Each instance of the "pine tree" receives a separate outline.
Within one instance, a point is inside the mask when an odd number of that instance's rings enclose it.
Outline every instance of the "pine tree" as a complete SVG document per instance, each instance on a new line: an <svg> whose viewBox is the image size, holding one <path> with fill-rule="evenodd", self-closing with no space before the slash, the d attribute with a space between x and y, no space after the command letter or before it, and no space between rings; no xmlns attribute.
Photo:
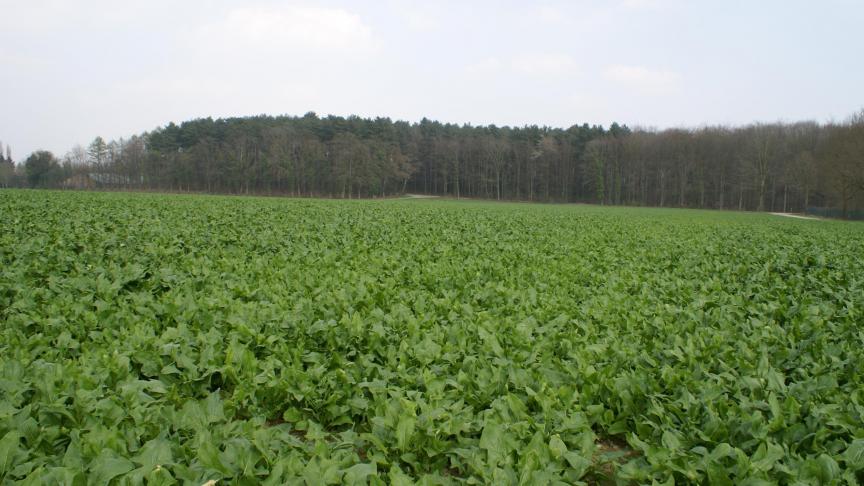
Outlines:
<svg viewBox="0 0 864 486"><path fill-rule="evenodd" d="M88 153L91 164L92 164L101 170L102 166L108 161L109 150L106 142L101 136L97 136L91 143L88 148Z"/></svg>

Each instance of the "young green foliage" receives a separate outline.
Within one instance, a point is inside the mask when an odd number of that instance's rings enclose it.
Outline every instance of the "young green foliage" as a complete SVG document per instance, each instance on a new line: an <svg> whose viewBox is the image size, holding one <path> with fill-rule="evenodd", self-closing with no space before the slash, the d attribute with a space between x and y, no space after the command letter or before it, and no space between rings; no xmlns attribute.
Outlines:
<svg viewBox="0 0 864 486"><path fill-rule="evenodd" d="M864 478L864 226L853 224L792 220L766 215L692 211L434 201L341 201L2 191L0 201L0 482L134 484L262 484L586 484L607 481L668 484L855 484Z"/></svg>

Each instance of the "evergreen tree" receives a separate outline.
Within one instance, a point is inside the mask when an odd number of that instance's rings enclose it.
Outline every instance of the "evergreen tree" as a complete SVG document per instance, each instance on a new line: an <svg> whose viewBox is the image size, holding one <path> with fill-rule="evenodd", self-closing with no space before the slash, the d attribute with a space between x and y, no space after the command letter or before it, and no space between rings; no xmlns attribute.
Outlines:
<svg viewBox="0 0 864 486"><path fill-rule="evenodd" d="M108 161L109 155L109 146L101 136L97 136L90 144L87 151L90 163L94 165L98 170L102 170L104 164Z"/></svg>
<svg viewBox="0 0 864 486"><path fill-rule="evenodd" d="M60 166L57 160L50 151L39 150L31 154L25 161L24 166L27 182L30 187L50 187L58 184L61 176Z"/></svg>

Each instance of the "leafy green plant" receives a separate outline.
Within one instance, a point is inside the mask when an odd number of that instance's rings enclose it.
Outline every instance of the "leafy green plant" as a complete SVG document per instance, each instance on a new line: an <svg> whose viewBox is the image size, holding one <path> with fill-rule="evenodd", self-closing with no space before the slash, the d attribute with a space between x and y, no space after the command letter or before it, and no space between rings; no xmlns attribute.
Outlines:
<svg viewBox="0 0 864 486"><path fill-rule="evenodd" d="M856 484L864 478L864 314L864 227L852 224L788 220L766 215L692 211L432 201L338 201L7 191L0 192L0 473L1 483L64 484L285 484L602 484Z"/></svg>

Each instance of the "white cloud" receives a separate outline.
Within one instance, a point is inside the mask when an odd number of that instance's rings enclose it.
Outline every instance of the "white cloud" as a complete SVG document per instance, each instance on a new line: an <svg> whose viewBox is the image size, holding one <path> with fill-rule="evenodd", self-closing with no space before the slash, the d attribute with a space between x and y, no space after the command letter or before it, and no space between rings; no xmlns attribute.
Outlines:
<svg viewBox="0 0 864 486"><path fill-rule="evenodd" d="M511 59L511 66L514 71L520 72L525 74L546 76L551 75L562 75L571 74L575 71L576 65L575 61L569 55L556 53L531 53L516 56Z"/></svg>
<svg viewBox="0 0 864 486"><path fill-rule="evenodd" d="M3 2L4 24L4 30L13 32L19 35L28 34L46 34L56 30L91 29L118 23L126 22L139 17L146 6L143 2L139 4L104 0L90 0L87 5L89 9L68 0L30 0L26 2Z"/></svg>
<svg viewBox="0 0 864 486"><path fill-rule="evenodd" d="M6 47L0 46L0 66L4 66L6 69L15 68L13 69L29 70L41 72L51 68L51 61L41 57L22 55L10 50Z"/></svg>
<svg viewBox="0 0 864 486"><path fill-rule="evenodd" d="M577 69L577 64L571 56L565 54L540 52L519 54L503 60L496 57L489 57L467 67L466 71L470 74L488 74L497 73L516 74L529 76L556 77L574 75Z"/></svg>
<svg viewBox="0 0 864 486"><path fill-rule="evenodd" d="M681 82L681 78L679 74L675 72L666 70L656 70L640 66L618 65L614 65L606 68L604 72L604 78L610 81L622 84L645 93L659 94L666 93L673 91L679 87Z"/></svg>
<svg viewBox="0 0 864 486"><path fill-rule="evenodd" d="M378 42L371 29L360 16L345 9L307 6L269 4L235 8L219 12L208 22L182 36L181 48L182 56L177 56L161 71L152 73L152 79L140 88L172 92L176 98L191 90L191 98L218 100L217 91L225 92L225 99L244 100L249 107L270 107L268 111L312 104L310 90L299 85L327 85L329 80L344 79L377 64ZM272 101L270 105L258 99L270 92ZM167 89L159 88L159 79L163 79ZM193 89L197 82L201 87L200 92ZM213 101L214 106L229 103ZM171 83L178 77L183 82Z"/></svg>
<svg viewBox="0 0 864 486"><path fill-rule="evenodd" d="M427 7L420 9L407 10L402 13L402 17L406 26L412 31L422 33L432 32L439 29L441 25L438 14Z"/></svg>
<svg viewBox="0 0 864 486"><path fill-rule="evenodd" d="M245 49L261 49L269 51L332 51L352 53L367 52L374 49L376 44L370 27L357 15L343 9L305 6L263 6L259 7L242 7L231 10L217 22L206 25L197 30L196 40L199 44L216 43L223 47Z"/></svg>
<svg viewBox="0 0 864 486"><path fill-rule="evenodd" d="M542 6L537 10L537 14L540 20L548 23L557 24L565 22L567 19L566 15L559 9L555 7L547 6Z"/></svg>
<svg viewBox="0 0 864 486"><path fill-rule="evenodd" d="M377 41L370 28L359 15L340 8L266 4L213 11L197 26L177 35L173 50L148 72L82 91L77 98L99 119L110 119L112 110L137 114L138 125L147 128L172 120L178 121L201 116L226 116L265 113L301 113L311 110L323 112L330 102L345 107L345 111L357 110L351 100L360 98L356 92L369 86L364 74L379 65ZM353 75L351 87L345 87L343 81Z"/></svg>
<svg viewBox="0 0 864 486"><path fill-rule="evenodd" d="M465 70L470 74L483 74L499 72L504 68L504 64L496 57L490 57L470 65Z"/></svg>
<svg viewBox="0 0 864 486"><path fill-rule="evenodd" d="M88 117L95 126L90 128L89 138L97 133L110 138L124 136L161 125L170 121L179 121L208 116L235 116L317 110L323 100L321 84L310 80L277 78L271 80L268 75L257 81L253 89L240 78L215 78L212 73L190 73L183 76L152 76L116 84L104 89L92 89L77 94L75 101L82 109L86 109ZM116 113L135 113L135 117L118 117ZM84 142L88 138L78 138Z"/></svg>
<svg viewBox="0 0 864 486"><path fill-rule="evenodd" d="M651 9L656 9L660 8L664 6L664 0L623 0L620 5L626 9L636 10Z"/></svg>

